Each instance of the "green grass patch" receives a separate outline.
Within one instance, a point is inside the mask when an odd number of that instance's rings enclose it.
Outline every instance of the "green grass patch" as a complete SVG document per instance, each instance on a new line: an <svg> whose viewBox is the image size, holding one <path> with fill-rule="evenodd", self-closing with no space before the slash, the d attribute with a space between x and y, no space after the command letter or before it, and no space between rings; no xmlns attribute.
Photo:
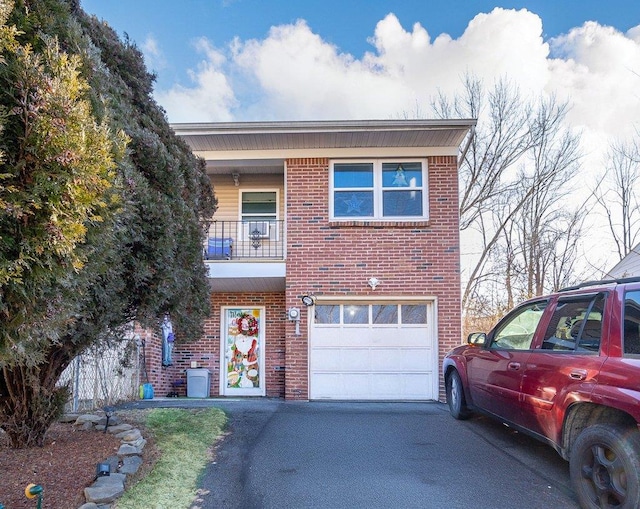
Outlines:
<svg viewBox="0 0 640 509"><path fill-rule="evenodd" d="M223 411L213 408L199 410L167 409L153 409L147 417L145 425L152 434L162 455L149 475L127 491L117 502L117 509L163 508L189 508L195 498L200 478L209 459L210 449L222 432L226 421L226 416Z"/></svg>

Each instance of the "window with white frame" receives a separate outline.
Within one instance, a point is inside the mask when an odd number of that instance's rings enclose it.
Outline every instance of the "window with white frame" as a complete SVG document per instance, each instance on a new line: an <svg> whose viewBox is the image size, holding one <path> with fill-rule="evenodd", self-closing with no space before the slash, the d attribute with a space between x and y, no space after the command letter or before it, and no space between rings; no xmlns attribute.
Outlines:
<svg viewBox="0 0 640 509"><path fill-rule="evenodd" d="M346 219L412 220L428 218L427 193L427 169L426 160L373 160L371 161L333 161L331 165L331 217L337 220Z"/></svg>
<svg viewBox="0 0 640 509"><path fill-rule="evenodd" d="M241 191L241 219L244 225L246 238L271 238L277 231L276 225L277 215L277 191Z"/></svg>

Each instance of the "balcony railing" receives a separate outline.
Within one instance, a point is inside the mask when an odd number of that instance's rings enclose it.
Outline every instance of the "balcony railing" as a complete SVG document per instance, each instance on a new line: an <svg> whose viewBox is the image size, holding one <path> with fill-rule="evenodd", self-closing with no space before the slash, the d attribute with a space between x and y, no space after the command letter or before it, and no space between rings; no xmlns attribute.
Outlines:
<svg viewBox="0 0 640 509"><path fill-rule="evenodd" d="M213 221L210 226L208 239L204 247L204 254L205 260L272 259L284 259L284 220L258 220L242 221Z"/></svg>

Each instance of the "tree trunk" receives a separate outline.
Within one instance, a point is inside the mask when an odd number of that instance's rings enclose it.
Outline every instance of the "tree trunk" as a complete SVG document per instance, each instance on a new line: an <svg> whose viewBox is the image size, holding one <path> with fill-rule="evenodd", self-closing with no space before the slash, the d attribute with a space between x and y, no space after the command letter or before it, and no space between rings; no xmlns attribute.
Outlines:
<svg viewBox="0 0 640 509"><path fill-rule="evenodd" d="M4 367L0 373L0 426L7 434L13 448L43 447L46 433L49 428L62 414L69 395L68 387L55 387L60 375L69 362L66 357L50 355L47 362L36 366L20 366Z"/></svg>

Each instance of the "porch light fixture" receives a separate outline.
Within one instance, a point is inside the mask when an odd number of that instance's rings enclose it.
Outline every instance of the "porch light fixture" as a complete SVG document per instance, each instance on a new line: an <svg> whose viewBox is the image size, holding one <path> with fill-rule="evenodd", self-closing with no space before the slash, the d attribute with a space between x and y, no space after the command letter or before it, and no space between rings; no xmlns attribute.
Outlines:
<svg viewBox="0 0 640 509"><path fill-rule="evenodd" d="M315 302L315 297L314 297L310 295L303 295L301 299L303 304L307 307L312 306Z"/></svg>
<svg viewBox="0 0 640 509"><path fill-rule="evenodd" d="M239 185L239 178L240 176L238 172L233 172L232 175L233 181L235 186L238 187Z"/></svg>
<svg viewBox="0 0 640 509"><path fill-rule="evenodd" d="M371 290L375 290L378 285L380 284L380 280L379 279L375 277L371 277L368 281L368 285L373 289Z"/></svg>

